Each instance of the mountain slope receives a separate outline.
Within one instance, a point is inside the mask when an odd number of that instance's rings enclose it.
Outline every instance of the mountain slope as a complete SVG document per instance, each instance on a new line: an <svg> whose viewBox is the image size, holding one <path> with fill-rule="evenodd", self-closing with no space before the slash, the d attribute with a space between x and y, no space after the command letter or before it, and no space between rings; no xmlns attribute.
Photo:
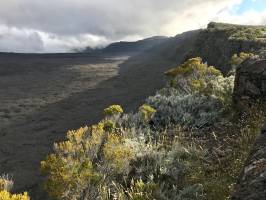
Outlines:
<svg viewBox="0 0 266 200"><path fill-rule="evenodd" d="M92 48L88 47L83 51L86 53L94 53L113 54L120 54L129 55L138 53L157 45L162 43L166 41L167 39L167 37L160 36L156 36L154 37L132 42L123 41L112 43L106 47L105 48L93 50Z"/></svg>
<svg viewBox="0 0 266 200"><path fill-rule="evenodd" d="M226 73L231 70L229 62L233 54L243 52L255 52L266 46L266 27L260 26L246 26L229 24L217 23L212 22L208 26L208 28L201 31L196 42L193 51L186 57L194 57L198 56L203 58L203 60L207 62L211 65L215 66L223 72Z"/></svg>

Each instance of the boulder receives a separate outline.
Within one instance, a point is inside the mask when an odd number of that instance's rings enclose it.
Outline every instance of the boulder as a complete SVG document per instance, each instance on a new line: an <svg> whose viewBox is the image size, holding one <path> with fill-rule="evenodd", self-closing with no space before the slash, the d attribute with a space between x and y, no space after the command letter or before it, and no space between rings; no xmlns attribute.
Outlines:
<svg viewBox="0 0 266 200"><path fill-rule="evenodd" d="M254 58L248 60L244 62L238 67L236 71L236 75L234 93L234 102L238 105L247 102L251 102L266 101L266 59Z"/></svg>
<svg viewBox="0 0 266 200"><path fill-rule="evenodd" d="M261 134L257 139L255 143L248 159L247 160L244 170L243 170L241 175L236 186L235 192L232 195L231 200L265 200L266 198L266 145L265 147L266 141L266 128L262 128Z"/></svg>

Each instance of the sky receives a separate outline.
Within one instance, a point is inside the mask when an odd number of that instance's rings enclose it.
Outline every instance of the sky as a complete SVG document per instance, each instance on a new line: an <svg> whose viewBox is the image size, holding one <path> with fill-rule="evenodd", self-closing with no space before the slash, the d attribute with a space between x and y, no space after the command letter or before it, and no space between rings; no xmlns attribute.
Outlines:
<svg viewBox="0 0 266 200"><path fill-rule="evenodd" d="M205 28L210 21L256 25L266 25L266 0L6 0L0 0L0 52L43 53L66 52L87 47L102 47L112 42L124 40L132 41L157 35L172 36L187 31L201 28Z"/></svg>

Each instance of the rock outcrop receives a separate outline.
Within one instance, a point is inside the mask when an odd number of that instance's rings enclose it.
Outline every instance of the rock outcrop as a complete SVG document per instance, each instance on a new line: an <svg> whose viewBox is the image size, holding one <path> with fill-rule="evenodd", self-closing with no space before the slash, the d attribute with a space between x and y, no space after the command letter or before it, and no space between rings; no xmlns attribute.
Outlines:
<svg viewBox="0 0 266 200"><path fill-rule="evenodd" d="M230 61L233 54L238 54L241 52L253 53L258 51L266 46L266 41L261 39L253 38L256 30L260 29L264 30L266 27L245 26L217 23L211 22L208 26L208 28L201 31L196 42L194 50L187 57L194 57L199 56L210 65L213 65L224 73L228 73L231 69ZM247 36L242 38L242 35Z"/></svg>
<svg viewBox="0 0 266 200"><path fill-rule="evenodd" d="M231 198L231 200L259 200L266 199L266 126L261 131L261 133L254 144L253 148L248 159L247 159L245 167L242 172L240 176L237 184L236 189ZM243 62L236 70L236 74L234 94L234 101L236 106L242 111L249 108L249 105L253 105L255 103L261 103L262 106L266 105L266 59L262 57L257 56Z"/></svg>
<svg viewBox="0 0 266 200"><path fill-rule="evenodd" d="M237 184L235 193L232 196L231 200L265 200L266 198L266 127L262 129L261 134L257 139L254 145L247 162L245 167L239 179Z"/></svg>
<svg viewBox="0 0 266 200"><path fill-rule="evenodd" d="M235 85L234 94L234 100L237 104L241 103L240 104L248 102L256 102L261 100L264 101L266 100L266 59L261 59L257 58L259 59L250 59L244 62L237 68L236 73Z"/></svg>

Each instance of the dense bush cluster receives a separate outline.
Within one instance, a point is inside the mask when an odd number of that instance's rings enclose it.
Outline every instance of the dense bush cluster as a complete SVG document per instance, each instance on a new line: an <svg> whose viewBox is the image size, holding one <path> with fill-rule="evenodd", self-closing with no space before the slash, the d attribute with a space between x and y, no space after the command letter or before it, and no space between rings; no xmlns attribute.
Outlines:
<svg viewBox="0 0 266 200"><path fill-rule="evenodd" d="M233 34L231 35L229 39L234 40L251 41L259 41L266 42L266 28L257 27L253 27L251 28L247 27L245 28L241 28Z"/></svg>
<svg viewBox="0 0 266 200"><path fill-rule="evenodd" d="M194 58L188 60L183 64L166 72L165 74L170 77L170 88L166 88L158 92L155 96L148 98L147 103L153 106L157 111L154 118L155 124L161 123L161 125L181 124L190 127L200 127L213 124L215 122L220 119L224 112L231 104L234 81L234 76L224 77L220 71L202 62L201 58Z"/></svg>
<svg viewBox="0 0 266 200"><path fill-rule="evenodd" d="M116 128L111 130L104 130L105 123L109 121L104 120L98 124L90 127L85 127L75 131L69 131L67 134L67 141L55 144L55 153L48 156L46 160L41 163L41 168L43 172L49 175L46 184L46 188L51 196L56 199L118 199L122 200L127 199L182 199L187 196L194 196L196 200L202 193L202 187L183 178L192 171L194 163L201 161L201 152L194 147L190 146L186 148L178 143L173 144L171 147L166 148L163 143L157 144L148 140L147 136L138 134L138 132L126 128L118 127L119 125L115 123Z"/></svg>
<svg viewBox="0 0 266 200"><path fill-rule="evenodd" d="M219 23L211 22L209 25L207 30L210 31L215 31L219 30L220 31L224 31L227 33L228 37L229 40L244 41L256 42L260 42L265 43L266 41L266 27L262 26L251 26L239 25L223 23Z"/></svg>
<svg viewBox="0 0 266 200"><path fill-rule="evenodd" d="M242 163L235 165L234 161L243 156L243 148L248 142L242 143L232 150L230 155L236 156L223 161L228 166L225 171L219 167L220 157L216 157L217 153L213 145L219 145L213 124L222 124L223 128L227 128L229 134L233 129L230 122L228 111L231 107L231 100L234 77L224 77L221 72L206 64L199 58L193 58L176 68L167 71L166 75L170 77L168 86L159 91L155 96L149 97L136 113L123 113L123 109L117 105L113 105L104 110L105 116L98 124L68 132L66 141L55 143L54 148L54 153L49 155L46 160L41 162L41 170L46 177L45 188L54 199L63 200L89 200L93 199L108 200L190 200L211 199L224 200L229 194L230 188L236 179L236 166L240 168ZM193 140L193 131L212 137L214 135L216 139L210 147L200 140ZM238 128L250 133L250 130L243 129L253 125L246 123ZM254 128L258 127L257 123Z"/></svg>
<svg viewBox="0 0 266 200"><path fill-rule="evenodd" d="M109 106L110 107L104 109L104 112L105 116L113 116L111 115L119 114L123 113L123 110L121 106L119 105L113 105Z"/></svg>
<svg viewBox="0 0 266 200"><path fill-rule="evenodd" d="M191 94L182 96L178 96L174 95L175 91L168 96L167 96L162 93L158 93L156 96L148 98L147 102L155 107L157 110L156 114L153 120L157 126L168 126L176 124L180 124L184 126L191 127L197 127L199 128L206 125L210 125L217 121L222 113L222 109L221 105L217 99L211 97L195 94Z"/></svg>
<svg viewBox="0 0 266 200"><path fill-rule="evenodd" d="M172 78L170 82L170 86L176 89L180 95L194 94L198 94L206 96L212 96L212 95L216 96L218 100L222 102L226 102L230 96L233 86L233 77L223 77L222 73L218 70L213 67L214 66L209 66L205 63L203 63L201 58L192 58L187 61L180 66L176 67L164 73Z"/></svg>
<svg viewBox="0 0 266 200"><path fill-rule="evenodd" d="M22 194L11 194L10 191L11 190L13 186L13 182L8 176L5 175L1 176L0 177L0 200L31 200L26 192Z"/></svg>
<svg viewBox="0 0 266 200"><path fill-rule="evenodd" d="M234 69L241 64L241 63L250 58L251 58L256 56L252 53L248 53L242 52L238 55L239 54L234 54L231 59L230 64L231 64L233 69Z"/></svg>

